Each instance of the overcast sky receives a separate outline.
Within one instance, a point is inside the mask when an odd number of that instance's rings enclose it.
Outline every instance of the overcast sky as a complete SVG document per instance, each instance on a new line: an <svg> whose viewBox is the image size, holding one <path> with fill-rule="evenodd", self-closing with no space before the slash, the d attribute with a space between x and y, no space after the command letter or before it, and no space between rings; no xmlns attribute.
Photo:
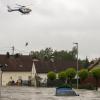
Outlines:
<svg viewBox="0 0 100 100"><path fill-rule="evenodd" d="M55 50L62 50L62 49L66 50L70 50L73 46L73 42L78 42L79 44L79 57L81 58L85 58L86 56L91 59L93 58L100 57L100 45L99 47L100 39L100 0L0 0L0 48L0 52L3 53L9 51L9 48L14 45L16 49L17 49L24 52L28 52L32 50L37 50L44 49L47 47L51 47ZM32 12L28 15L22 15L21 13L17 12L10 12L12 13L7 12L6 4L12 7L13 8L17 6L16 3L19 4L24 5L28 5L32 10ZM25 42L29 42L29 46L25 47Z"/></svg>

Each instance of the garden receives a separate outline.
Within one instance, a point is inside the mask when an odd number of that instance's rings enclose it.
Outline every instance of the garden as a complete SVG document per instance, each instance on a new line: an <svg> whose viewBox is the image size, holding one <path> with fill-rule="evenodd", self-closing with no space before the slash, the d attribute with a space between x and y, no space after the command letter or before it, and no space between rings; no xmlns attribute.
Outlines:
<svg viewBox="0 0 100 100"><path fill-rule="evenodd" d="M48 72L47 77L48 77L47 82L47 87L68 87L77 88L77 77L76 77L78 73L78 85L79 83L78 87L79 89L83 89L98 90L98 88L100 85L100 68L98 67L93 68L91 71L88 71L88 69L81 69L80 72L79 70L77 74L77 71L73 68L69 68L64 71L62 71L58 73L56 73L52 71ZM91 81L90 78L94 79Z"/></svg>

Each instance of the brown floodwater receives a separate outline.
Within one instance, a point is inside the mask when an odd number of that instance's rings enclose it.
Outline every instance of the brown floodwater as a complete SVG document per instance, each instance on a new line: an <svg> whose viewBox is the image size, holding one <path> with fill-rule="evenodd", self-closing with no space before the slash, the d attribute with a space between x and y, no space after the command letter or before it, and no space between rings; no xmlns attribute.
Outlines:
<svg viewBox="0 0 100 100"><path fill-rule="evenodd" d="M55 88L42 88L26 87L2 87L1 96L0 100L100 100L100 89L99 91L91 90L93 91L87 90L74 90L81 96L55 96Z"/></svg>

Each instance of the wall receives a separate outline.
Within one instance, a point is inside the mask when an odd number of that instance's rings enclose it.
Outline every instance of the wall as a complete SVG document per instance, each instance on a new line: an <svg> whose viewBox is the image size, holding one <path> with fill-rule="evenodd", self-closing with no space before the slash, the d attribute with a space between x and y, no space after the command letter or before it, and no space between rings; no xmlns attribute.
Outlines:
<svg viewBox="0 0 100 100"><path fill-rule="evenodd" d="M3 72L2 75L2 85L5 86L11 79L9 78L13 77L11 78L16 82L18 79L20 75L22 78L22 80L28 80L28 77L32 75L31 72Z"/></svg>
<svg viewBox="0 0 100 100"><path fill-rule="evenodd" d="M89 84L95 85L96 83L95 77L94 79L92 76L89 76L88 78L83 81L81 81L81 84L86 84L91 83ZM100 88L100 81L99 79L98 85Z"/></svg>
<svg viewBox="0 0 100 100"><path fill-rule="evenodd" d="M41 78L41 83L47 82L47 74L45 73L41 74L41 73L36 74Z"/></svg>
<svg viewBox="0 0 100 100"><path fill-rule="evenodd" d="M38 73L38 77L39 76L44 79L46 78L47 80L47 74L45 72L44 74Z"/></svg>
<svg viewBox="0 0 100 100"><path fill-rule="evenodd" d="M36 81L35 77L36 75L36 71L34 62L33 61L32 70L32 79L31 84L35 86L36 88Z"/></svg>

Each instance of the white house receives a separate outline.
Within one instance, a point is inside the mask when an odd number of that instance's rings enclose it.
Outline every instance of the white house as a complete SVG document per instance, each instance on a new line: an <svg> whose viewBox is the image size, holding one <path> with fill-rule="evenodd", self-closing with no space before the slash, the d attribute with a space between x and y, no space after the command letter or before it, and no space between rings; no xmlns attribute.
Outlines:
<svg viewBox="0 0 100 100"><path fill-rule="evenodd" d="M34 64L32 59L33 58L27 55L14 55L12 56L8 55L10 56L4 55L0 55L0 64L4 65L4 64L8 65L6 67L2 68L2 79L1 79L2 81L2 85L7 85L9 82L14 81L16 84L19 80L23 80L23 82L25 81L32 80L33 85L35 85L35 78L34 78L36 70L35 72L35 69Z"/></svg>
<svg viewBox="0 0 100 100"><path fill-rule="evenodd" d="M37 78L36 76L42 80L39 81L44 82L46 82L47 78L47 73L51 71L53 71L57 73L65 70L68 68L72 67L76 68L76 61L57 61L53 62L49 61L43 61L35 60L33 61L32 57L28 55L20 55L16 54L18 55L0 55L0 64L4 65L4 64L8 65L6 67L2 69L2 85L6 85L10 82L12 81L16 83L20 82L22 79L24 83L25 82L31 80L32 85L36 86L37 82L36 84L36 78ZM79 63L79 67L81 66Z"/></svg>
<svg viewBox="0 0 100 100"><path fill-rule="evenodd" d="M53 62L49 61L34 61L34 62L36 73L41 79L42 82L45 82L47 79L47 73L51 71L53 71L57 73L65 70L72 67L76 69L77 69L76 66L76 61L57 61ZM82 67L80 63L79 64L79 69L81 69L81 67Z"/></svg>

